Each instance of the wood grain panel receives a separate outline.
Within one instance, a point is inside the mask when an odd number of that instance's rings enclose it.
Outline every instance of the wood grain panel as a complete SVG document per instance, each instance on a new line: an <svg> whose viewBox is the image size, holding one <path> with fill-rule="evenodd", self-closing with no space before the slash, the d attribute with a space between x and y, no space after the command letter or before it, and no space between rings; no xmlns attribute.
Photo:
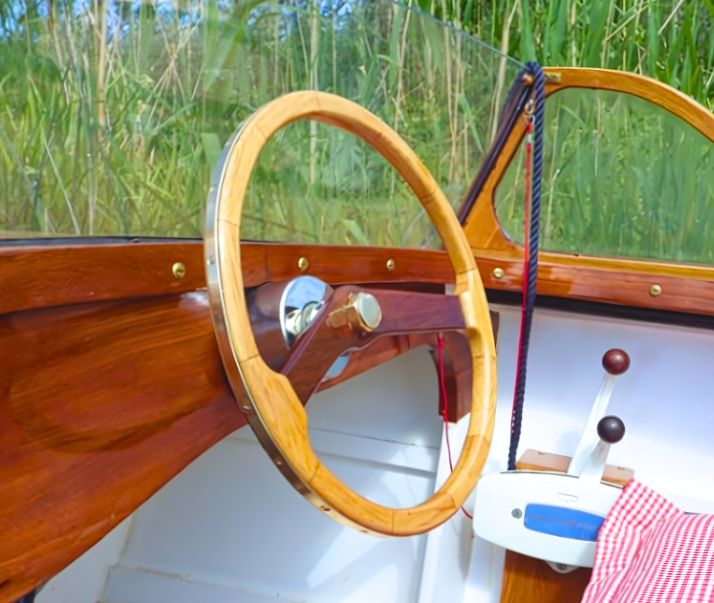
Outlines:
<svg viewBox="0 0 714 603"><path fill-rule="evenodd" d="M223 377L205 294L184 294L149 300L89 304L77 307L12 314L0 319L0 450L0 603L12 602L37 585L49 579L103 537L191 461L245 422Z"/></svg>

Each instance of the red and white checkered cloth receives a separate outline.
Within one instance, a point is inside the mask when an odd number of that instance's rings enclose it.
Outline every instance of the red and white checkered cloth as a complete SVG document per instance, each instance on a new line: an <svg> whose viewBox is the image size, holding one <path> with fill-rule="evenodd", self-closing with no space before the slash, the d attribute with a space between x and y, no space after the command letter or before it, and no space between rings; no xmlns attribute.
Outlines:
<svg viewBox="0 0 714 603"><path fill-rule="evenodd" d="M714 515L694 515L686 514L641 483L634 480L628 484L608 515L599 533L592 576L581 603L655 603L714 602Z"/></svg>

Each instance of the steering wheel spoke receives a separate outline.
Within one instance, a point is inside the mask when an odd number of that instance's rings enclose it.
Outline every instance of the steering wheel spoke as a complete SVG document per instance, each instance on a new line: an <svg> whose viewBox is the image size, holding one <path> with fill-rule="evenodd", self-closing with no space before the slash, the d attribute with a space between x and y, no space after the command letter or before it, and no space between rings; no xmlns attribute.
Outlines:
<svg viewBox="0 0 714 603"><path fill-rule="evenodd" d="M298 339L281 371L290 381L301 402L305 404L316 390L332 364L345 352L365 347L381 336L461 330L466 326L458 297L449 295L344 286L335 291L312 321L309 327Z"/></svg>

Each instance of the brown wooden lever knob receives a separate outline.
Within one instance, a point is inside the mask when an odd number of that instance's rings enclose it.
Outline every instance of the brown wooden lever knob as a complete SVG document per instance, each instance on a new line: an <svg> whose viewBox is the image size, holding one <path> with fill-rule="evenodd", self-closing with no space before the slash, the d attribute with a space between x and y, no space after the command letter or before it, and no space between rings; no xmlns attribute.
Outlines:
<svg viewBox="0 0 714 603"><path fill-rule="evenodd" d="M604 355L602 361L603 368L610 374L616 376L624 373L630 368L630 357L624 350L615 348L607 351Z"/></svg>
<svg viewBox="0 0 714 603"><path fill-rule="evenodd" d="M625 434L625 426L623 421L619 417L613 416L606 416L600 420L597 426L597 432L599 437L604 441L611 444L617 443L622 440Z"/></svg>

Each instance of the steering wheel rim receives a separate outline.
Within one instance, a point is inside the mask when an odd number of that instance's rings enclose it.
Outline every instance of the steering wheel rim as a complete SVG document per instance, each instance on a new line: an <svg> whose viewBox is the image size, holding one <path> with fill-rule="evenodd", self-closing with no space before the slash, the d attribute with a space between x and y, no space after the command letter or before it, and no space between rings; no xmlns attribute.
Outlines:
<svg viewBox="0 0 714 603"><path fill-rule="evenodd" d="M455 514L476 485L488 454L494 425L496 398L496 364L494 340L485 292L470 246L451 206L431 174L408 145L388 126L373 114L352 101L325 92L303 91L285 95L265 105L246 120L225 146L209 192L205 249L209 298L220 351L229 381L238 402L262 445L283 475L311 504L340 522L361 532L382 536L409 536L424 533L442 524ZM434 224L453 265L456 278L454 295L458 296L473 363L471 416L462 452L450 476L433 496L412 508L394 509L370 501L350 489L321 463L310 446L307 413L287 378L269 368L260 355L251 328L244 290L240 249L240 230L243 202L253 168L260 152L272 135L285 126L300 119L310 119L341 128L366 141L392 165L410 186Z"/></svg>

